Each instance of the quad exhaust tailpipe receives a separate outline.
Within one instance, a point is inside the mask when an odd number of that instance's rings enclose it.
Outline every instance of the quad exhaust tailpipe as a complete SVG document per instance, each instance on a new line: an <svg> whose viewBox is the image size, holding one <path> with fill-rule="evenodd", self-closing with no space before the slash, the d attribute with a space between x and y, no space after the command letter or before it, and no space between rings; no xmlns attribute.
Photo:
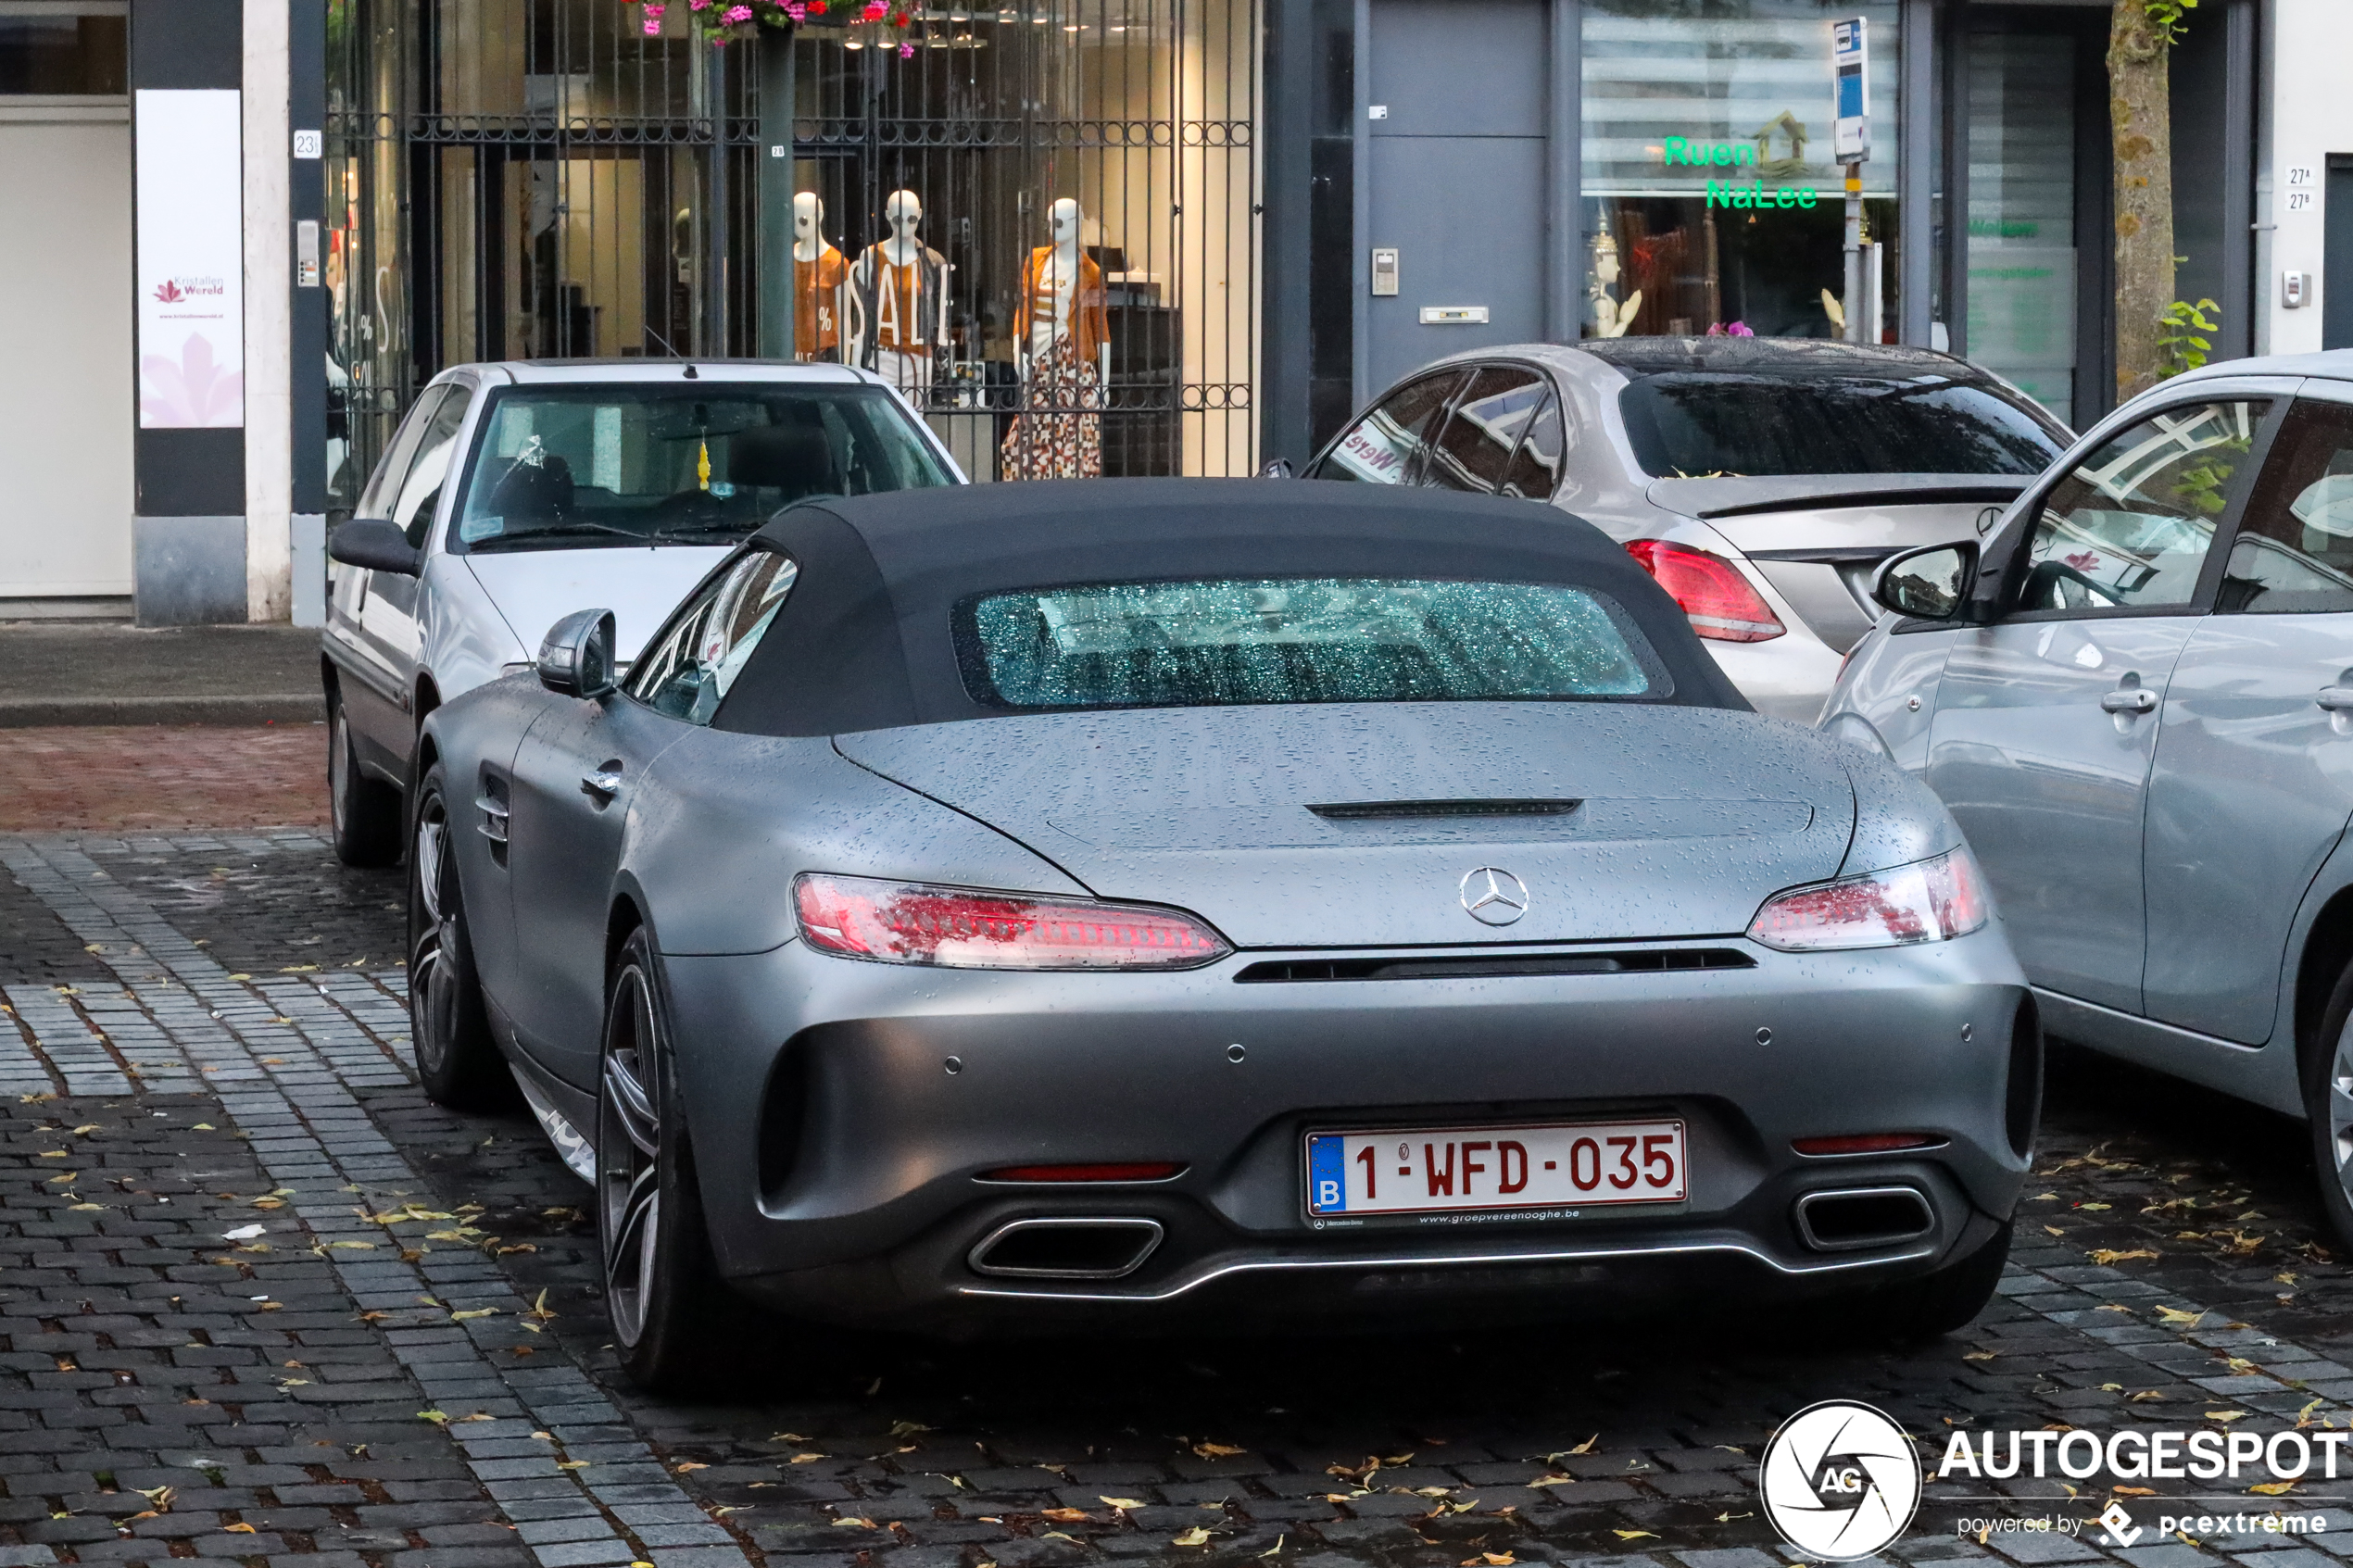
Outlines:
<svg viewBox="0 0 2353 1568"><path fill-rule="evenodd" d="M1123 1277L1136 1271L1158 1247L1164 1232L1159 1222L1146 1218L1069 1218L1024 1219L1001 1225L972 1248L967 1261L976 1273L1002 1277L1109 1280Z"/></svg>
<svg viewBox="0 0 2353 1568"><path fill-rule="evenodd" d="M1935 1227L1935 1213L1924 1196L1909 1185L1824 1190L1806 1193L1796 1200L1794 1218L1800 1236L1810 1248L1828 1251L1866 1248L1897 1244L1928 1236Z"/></svg>

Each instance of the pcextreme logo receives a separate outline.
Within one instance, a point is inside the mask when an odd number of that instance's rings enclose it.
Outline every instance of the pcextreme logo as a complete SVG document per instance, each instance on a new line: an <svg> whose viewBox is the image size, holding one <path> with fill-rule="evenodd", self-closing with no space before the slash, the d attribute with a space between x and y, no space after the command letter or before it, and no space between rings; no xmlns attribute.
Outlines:
<svg viewBox="0 0 2353 1568"><path fill-rule="evenodd" d="M1767 1447L1760 1468L1759 1491L1765 1513L1787 1543L1800 1551L1831 1562L1870 1557L1896 1539L1910 1525L1922 1494L1922 1470L1911 1440L1884 1412L1860 1402L1832 1399L1808 1406L1782 1424Z"/></svg>

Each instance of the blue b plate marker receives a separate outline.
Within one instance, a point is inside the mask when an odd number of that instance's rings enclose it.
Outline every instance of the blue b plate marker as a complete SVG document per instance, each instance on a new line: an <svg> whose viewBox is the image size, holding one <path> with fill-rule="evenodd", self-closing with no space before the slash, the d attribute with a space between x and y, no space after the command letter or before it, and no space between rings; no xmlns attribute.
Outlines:
<svg viewBox="0 0 2353 1568"><path fill-rule="evenodd" d="M1346 1172L1345 1139L1333 1135L1312 1135L1309 1141L1308 1156L1311 1212L1320 1214L1346 1211Z"/></svg>

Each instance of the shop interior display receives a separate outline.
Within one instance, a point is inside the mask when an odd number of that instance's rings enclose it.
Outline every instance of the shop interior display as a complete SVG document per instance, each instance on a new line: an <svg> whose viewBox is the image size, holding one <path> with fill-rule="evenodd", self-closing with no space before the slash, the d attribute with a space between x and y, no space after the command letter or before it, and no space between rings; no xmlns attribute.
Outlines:
<svg viewBox="0 0 2353 1568"><path fill-rule="evenodd" d="M1643 291L1637 289L1621 304L1611 292L1620 279L1621 273L1617 245L1604 216L1592 248L1592 282L1590 287L1595 325L1592 336L1615 338L1626 335L1642 308Z"/></svg>
<svg viewBox="0 0 2353 1568"><path fill-rule="evenodd" d="M862 307L856 291L849 287L849 266L840 250L823 235L824 204L815 192L797 193L793 202L794 225L793 263L795 358L802 361L838 362L845 335L854 341L863 335Z"/></svg>
<svg viewBox="0 0 2353 1568"><path fill-rule="evenodd" d="M1102 269L1082 247L1083 213L1075 198L1056 199L1049 212L1051 244L1033 248L1021 271L1013 334L1023 410L1007 433L1002 447L1005 478L1100 477L1103 469L1101 410L1111 378L1111 345Z"/></svg>
<svg viewBox="0 0 2353 1568"><path fill-rule="evenodd" d="M950 262L918 236L925 208L915 192L903 189L891 193L883 208L890 234L867 247L851 266L849 281L859 316L852 329L852 358L920 404L926 400L935 376L936 359L950 345Z"/></svg>

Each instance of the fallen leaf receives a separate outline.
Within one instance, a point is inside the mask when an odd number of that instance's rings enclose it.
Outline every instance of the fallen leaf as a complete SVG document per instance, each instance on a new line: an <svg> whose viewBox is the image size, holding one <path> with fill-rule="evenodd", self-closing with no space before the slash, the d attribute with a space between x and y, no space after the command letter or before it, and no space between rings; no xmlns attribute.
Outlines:
<svg viewBox="0 0 2353 1568"><path fill-rule="evenodd" d="M74 1135L85 1135L100 1130L100 1123L87 1123L76 1127L71 1130Z"/></svg>
<svg viewBox="0 0 2353 1568"><path fill-rule="evenodd" d="M834 1523L837 1527L843 1527L871 1530L877 1527L873 1519L858 1516L835 1519Z"/></svg>
<svg viewBox="0 0 2353 1568"><path fill-rule="evenodd" d="M209 1131L216 1130L212 1124L206 1123L199 1123L193 1125L192 1130L204 1131Z"/></svg>
<svg viewBox="0 0 2353 1568"><path fill-rule="evenodd" d="M1041 1511L1041 1517L1059 1523L1076 1523L1088 1521L1088 1516L1085 1511L1072 1508L1051 1508Z"/></svg>
<svg viewBox="0 0 2353 1568"><path fill-rule="evenodd" d="M82 1202L69 1205L70 1210L78 1211L103 1210L105 1206L97 1203Z"/></svg>
<svg viewBox="0 0 2353 1568"><path fill-rule="evenodd" d="M1199 1457L1209 1459L1235 1456L1247 1452L1244 1448L1203 1440L1191 1445L1191 1451Z"/></svg>
<svg viewBox="0 0 2353 1568"><path fill-rule="evenodd" d="M2170 1326L2186 1327L2197 1324L2207 1314L2203 1311L2192 1312L2159 1305L2155 1309L2160 1322Z"/></svg>
<svg viewBox="0 0 2353 1568"><path fill-rule="evenodd" d="M439 1424L446 1424L449 1419L445 1412L436 1409L418 1411L418 1418Z"/></svg>
<svg viewBox="0 0 2353 1568"><path fill-rule="evenodd" d="M2111 1490L2115 1495L2143 1497L2147 1497L2158 1495L2154 1489L2150 1488L2119 1485L2112 1487Z"/></svg>
<svg viewBox="0 0 2353 1568"><path fill-rule="evenodd" d="M450 1314L452 1321L464 1321L494 1315L497 1311L495 1307L454 1311Z"/></svg>
<svg viewBox="0 0 2353 1568"><path fill-rule="evenodd" d="M2090 1255L2095 1263L2105 1266L2129 1260L2158 1260L2161 1255L2153 1249L2140 1248L2126 1250L2106 1249L2093 1249Z"/></svg>
<svg viewBox="0 0 2353 1568"><path fill-rule="evenodd" d="M1099 1500L1116 1510L1126 1510L1150 1506L1141 1499L1103 1496Z"/></svg>
<svg viewBox="0 0 2353 1568"><path fill-rule="evenodd" d="M1989 1361L1997 1358L1997 1352L1981 1350L1965 1353L1963 1359L1971 1361Z"/></svg>
<svg viewBox="0 0 2353 1568"><path fill-rule="evenodd" d="M1206 1544L1211 1538L1210 1531L1206 1527L1196 1526L1188 1529L1172 1537L1172 1544L1183 1547L1197 1547Z"/></svg>
<svg viewBox="0 0 2353 1568"><path fill-rule="evenodd" d="M1616 1529L1612 1532L1621 1539L1629 1540L1640 1538L1655 1538L1655 1534L1649 1531Z"/></svg>
<svg viewBox="0 0 2353 1568"><path fill-rule="evenodd" d="M251 1524L238 1523L222 1526L223 1531L227 1533L257 1533L257 1527Z"/></svg>
<svg viewBox="0 0 2353 1568"><path fill-rule="evenodd" d="M1598 1440L1598 1433L1595 1433L1582 1443L1566 1450L1567 1454L1579 1456L1590 1455L1593 1452Z"/></svg>
<svg viewBox="0 0 2353 1568"><path fill-rule="evenodd" d="M815 1451L806 1451L791 1457L788 1462L795 1465L818 1461L830 1457L825 1453Z"/></svg>
<svg viewBox="0 0 2353 1568"><path fill-rule="evenodd" d="M2253 1485L2249 1488L2249 1492L2268 1496L2280 1496L2292 1491L2296 1484L2292 1481L2278 1481Z"/></svg>
<svg viewBox="0 0 2353 1568"><path fill-rule="evenodd" d="M2060 1236L2066 1234L2062 1228L2046 1224L2042 1227L2050 1235L2054 1236Z"/></svg>
<svg viewBox="0 0 2353 1568"><path fill-rule="evenodd" d="M2132 1394L2128 1397L2129 1402L2165 1402L2169 1397L2159 1390L2147 1390Z"/></svg>
<svg viewBox="0 0 2353 1568"><path fill-rule="evenodd" d="M558 1461L558 1468L565 1470L574 1470L587 1467L589 1461L576 1460Z"/></svg>
<svg viewBox="0 0 2353 1568"><path fill-rule="evenodd" d="M2244 1418L2248 1412L2242 1411L2209 1411L2205 1412L2208 1419L2220 1423L2226 1424Z"/></svg>
<svg viewBox="0 0 2353 1568"><path fill-rule="evenodd" d="M673 1467L674 1473L683 1474L703 1470L709 1468L708 1464L697 1461L682 1461Z"/></svg>
<svg viewBox="0 0 2353 1568"><path fill-rule="evenodd" d="M889 1431L893 1437L902 1439L919 1434L935 1430L933 1426L909 1420L900 1420L892 1422Z"/></svg>

